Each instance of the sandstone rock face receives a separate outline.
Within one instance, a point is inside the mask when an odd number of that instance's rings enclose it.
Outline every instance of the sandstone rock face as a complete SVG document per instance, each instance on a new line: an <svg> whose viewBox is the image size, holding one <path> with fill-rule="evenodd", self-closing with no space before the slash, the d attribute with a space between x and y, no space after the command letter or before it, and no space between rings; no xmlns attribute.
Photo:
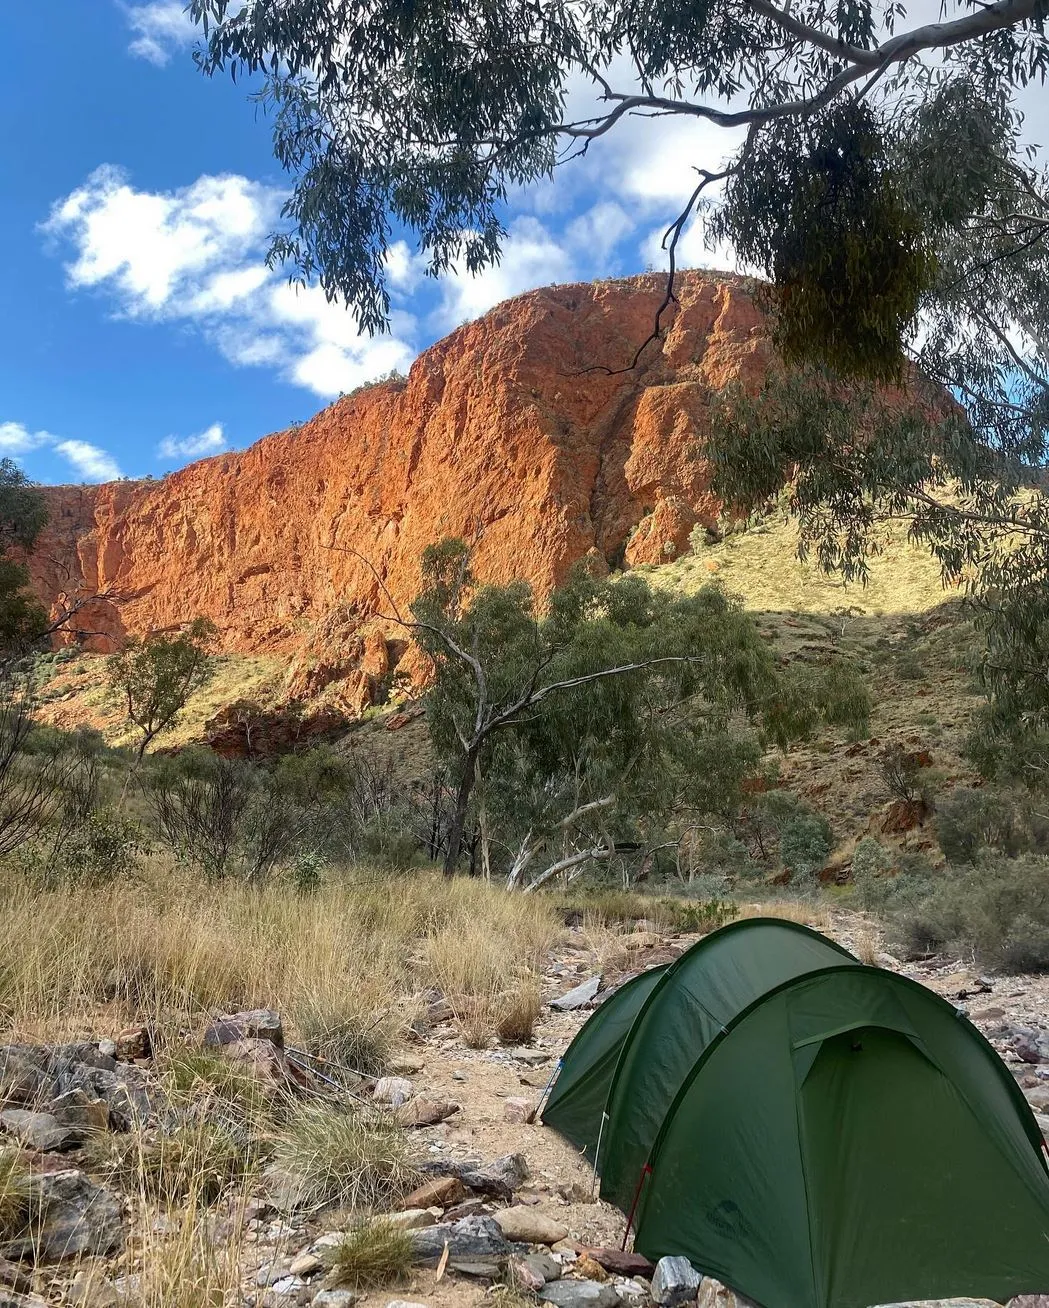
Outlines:
<svg viewBox="0 0 1049 1308"><path fill-rule="evenodd" d="M307 698L327 687L337 706L356 713L379 698L407 645L393 609L403 612L418 588L420 554L426 546L450 534L476 540L475 569L481 579L499 582L524 576L544 595L581 558L598 568L668 560L686 548L690 531L718 515L702 453L711 395L737 379L757 381L768 367L769 343L744 279L694 271L681 274L663 338L648 345L636 370L625 369L651 330L665 286L661 276L540 289L506 302L421 354L406 381L381 384L344 398L298 429L266 437L249 449L200 461L162 480L46 489L51 519L29 562L36 593L57 613L91 596L62 638L96 650L113 649L125 635L170 629L199 614L213 620L228 651L284 653L292 666L289 695Z"/></svg>

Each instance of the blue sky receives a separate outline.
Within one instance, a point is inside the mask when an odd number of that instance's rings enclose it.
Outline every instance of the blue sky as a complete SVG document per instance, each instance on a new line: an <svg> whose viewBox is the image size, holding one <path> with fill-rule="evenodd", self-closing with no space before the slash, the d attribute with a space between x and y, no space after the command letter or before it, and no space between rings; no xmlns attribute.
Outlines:
<svg viewBox="0 0 1049 1308"><path fill-rule="evenodd" d="M179 0L49 0L46 6L10 6L4 30L14 49L0 91L1 240L7 255L0 320L0 454L15 457L33 478L47 483L159 474L221 449L240 447L312 414L343 391L410 361L427 344L511 294L546 283L634 272L660 264L659 235L692 187L690 164L716 165L735 142L699 124L672 124L655 139L632 125L557 181L518 198L502 265L475 278L452 276L437 284L420 276L414 251L401 245L393 262L395 313L390 337L361 339L347 311L266 271L263 258L287 181L270 154L269 131L239 85L201 78L191 59L192 35ZM710 262L695 232L685 250L686 261Z"/></svg>

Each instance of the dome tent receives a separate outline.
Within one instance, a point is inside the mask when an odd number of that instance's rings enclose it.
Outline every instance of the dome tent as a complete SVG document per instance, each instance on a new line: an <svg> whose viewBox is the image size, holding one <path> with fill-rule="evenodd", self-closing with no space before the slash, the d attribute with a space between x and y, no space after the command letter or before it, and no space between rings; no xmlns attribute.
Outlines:
<svg viewBox="0 0 1049 1308"><path fill-rule="evenodd" d="M866 1308L866 1305L970 1295L1002 1300L1049 1289L1049 1175L1042 1157L1042 1141L1027 1101L997 1055L962 1013L912 980L863 965L816 934L766 919L735 924L700 941L652 983L618 1049L617 1067L609 1078L598 1163L602 1193L626 1211L637 1201L635 1247L650 1258L683 1253L701 1270L768 1308ZM543 1119L573 1140L584 1132L571 1109L587 1096L570 1091ZM799 968L745 1001L745 979L754 981L765 966L758 957L772 951L780 969ZM586 1086L573 1064L576 1038L563 1061L573 1083ZM642 1106L633 1097L648 1086L658 1103ZM705 1009L708 1034L697 1033L696 1013ZM595 1141L603 1123L591 1120L586 1133Z"/></svg>

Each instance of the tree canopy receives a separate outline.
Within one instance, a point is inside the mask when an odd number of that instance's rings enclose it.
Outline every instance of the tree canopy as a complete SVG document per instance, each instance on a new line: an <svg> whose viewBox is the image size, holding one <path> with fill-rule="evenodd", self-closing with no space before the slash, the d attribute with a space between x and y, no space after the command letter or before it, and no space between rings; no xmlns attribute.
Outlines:
<svg viewBox="0 0 1049 1308"><path fill-rule="evenodd" d="M867 693L850 664L780 668L749 617L715 585L687 598L653 589L636 574L610 581L577 569L540 610L527 583L475 586L465 543L451 539L427 551L423 561L424 589L413 606L413 633L435 665L426 711L434 748L458 787L445 870L457 867L467 818L478 824L484 870L498 870L511 886L536 886L558 872L571 873L627 849L644 854L674 845L699 816L728 818L736 811L744 778L755 771L764 747L804 739L827 723L862 731L869 711Z"/></svg>

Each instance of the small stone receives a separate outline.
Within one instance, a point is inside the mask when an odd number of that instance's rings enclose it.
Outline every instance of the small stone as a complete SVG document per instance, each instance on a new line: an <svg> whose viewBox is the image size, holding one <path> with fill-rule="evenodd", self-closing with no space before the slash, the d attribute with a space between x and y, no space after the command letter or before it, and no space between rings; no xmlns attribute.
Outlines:
<svg viewBox="0 0 1049 1308"><path fill-rule="evenodd" d="M546 1284L546 1279L525 1262L523 1258L517 1257L510 1259L507 1265L507 1282L515 1288L522 1289L531 1293L539 1291Z"/></svg>
<svg viewBox="0 0 1049 1308"><path fill-rule="evenodd" d="M299 1254L291 1263L289 1267L289 1273L299 1277L309 1277L322 1270L325 1265L322 1260L313 1253L307 1250Z"/></svg>
<svg viewBox="0 0 1049 1308"><path fill-rule="evenodd" d="M32 1288L32 1278L23 1268L0 1257L0 1286L9 1287L21 1293L29 1293Z"/></svg>
<svg viewBox="0 0 1049 1308"><path fill-rule="evenodd" d="M454 1222L466 1217L484 1215L489 1212L489 1207L484 1199L475 1197L466 1200L447 1209L442 1216L442 1220Z"/></svg>
<svg viewBox="0 0 1049 1308"><path fill-rule="evenodd" d="M993 1006L975 1011L971 1014L972 1020L980 1022L992 1022L999 1021L1005 1017L1005 1010L1000 1007Z"/></svg>
<svg viewBox="0 0 1049 1308"><path fill-rule="evenodd" d="M410 1193L403 1201L403 1209L424 1209L435 1207L445 1208L461 1202L468 1197L468 1192L462 1181L456 1176L449 1176L435 1178Z"/></svg>
<svg viewBox="0 0 1049 1308"><path fill-rule="evenodd" d="M548 1051L521 1047L510 1050L510 1057L516 1061L523 1062L530 1066L540 1066L550 1061L551 1055Z"/></svg>
<svg viewBox="0 0 1049 1308"><path fill-rule="evenodd" d="M516 1124L528 1124L534 1120L535 1112L535 1105L532 1100L521 1097L508 1097L504 1103L503 1116L504 1120Z"/></svg>
<svg viewBox="0 0 1049 1308"><path fill-rule="evenodd" d="M505 1237L512 1242L543 1244L551 1245L565 1238L568 1234L568 1228L554 1219L546 1216L530 1207L517 1206L497 1212L494 1216L496 1222Z"/></svg>
<svg viewBox="0 0 1049 1308"><path fill-rule="evenodd" d="M565 994L550 1002L550 1007L559 1011L568 1011L581 1008L593 1002L600 988L601 976L597 975L589 978L584 982Z"/></svg>
<svg viewBox="0 0 1049 1308"><path fill-rule="evenodd" d="M80 1137L77 1132L59 1123L52 1114L19 1109L10 1109L0 1113L0 1124L5 1132L15 1137L21 1144L41 1152L59 1152L70 1148L79 1143Z"/></svg>
<svg viewBox="0 0 1049 1308"><path fill-rule="evenodd" d="M103 1039L98 1042L98 1049L99 1053L102 1057L116 1059L117 1047L115 1040Z"/></svg>
<svg viewBox="0 0 1049 1308"><path fill-rule="evenodd" d="M145 1026L134 1026L121 1031L114 1042L114 1055L118 1060L133 1062L152 1057L153 1042L150 1030Z"/></svg>
<svg viewBox="0 0 1049 1308"><path fill-rule="evenodd" d="M467 1081L467 1074L460 1070L455 1070L452 1074L452 1079L458 1082L463 1082Z"/></svg>
<svg viewBox="0 0 1049 1308"><path fill-rule="evenodd" d="M628 1308L645 1308L651 1301L649 1286L640 1280L622 1280L615 1283L614 1288L621 1304Z"/></svg>
<svg viewBox="0 0 1049 1308"><path fill-rule="evenodd" d="M423 1208L413 1208L383 1215L377 1220L397 1229L404 1230L420 1230L435 1225L435 1218L432 1210Z"/></svg>
<svg viewBox="0 0 1049 1308"><path fill-rule="evenodd" d="M386 1308L427 1308L426 1305L411 1301L395 1300L388 1301Z"/></svg>
<svg viewBox="0 0 1049 1308"><path fill-rule="evenodd" d="M656 1303L665 1308L671 1308L695 1298L702 1278L686 1258L678 1256L667 1256L660 1259L655 1267L652 1279L652 1295Z"/></svg>
<svg viewBox="0 0 1049 1308"><path fill-rule="evenodd" d="M377 1102L389 1104L395 1108L399 1107L411 1097L413 1090L412 1082L402 1077L382 1077L377 1082L373 1091L373 1099Z"/></svg>
<svg viewBox="0 0 1049 1308"><path fill-rule="evenodd" d="M544 1283L559 1279L562 1274L562 1263L550 1253L545 1251L534 1251L520 1256L517 1261L523 1264L535 1275L541 1277Z"/></svg>
<svg viewBox="0 0 1049 1308"><path fill-rule="evenodd" d="M1023 1091L1031 1107L1037 1111L1045 1111L1049 1110L1049 1085L1040 1085Z"/></svg>
<svg viewBox="0 0 1049 1308"><path fill-rule="evenodd" d="M1044 1038L1038 1031L1020 1029L1014 1032L1010 1045L1013 1052L1024 1062L1030 1064L1037 1064L1047 1061Z"/></svg>
<svg viewBox="0 0 1049 1308"><path fill-rule="evenodd" d="M0 1286L0 1308L49 1308L44 1300L33 1294L24 1295L16 1291Z"/></svg>
<svg viewBox="0 0 1049 1308"><path fill-rule="evenodd" d="M288 1275L290 1269L286 1263L265 1263L258 1270L255 1280L256 1285L260 1287L269 1287Z"/></svg>
<svg viewBox="0 0 1049 1308"><path fill-rule="evenodd" d="M284 1045L284 1033L279 1015L272 1010L262 1009L239 1012L219 1017L209 1025L204 1034L204 1046L213 1048L229 1045L244 1040L265 1040L282 1050Z"/></svg>
<svg viewBox="0 0 1049 1308"><path fill-rule="evenodd" d="M360 1296L356 1292L345 1289L331 1289L320 1291L311 1301L312 1308L352 1308L358 1301Z"/></svg>
<svg viewBox="0 0 1049 1308"><path fill-rule="evenodd" d="M402 1126L408 1128L418 1128L432 1126L444 1121L461 1111L461 1105L453 1102L420 1097L402 1105L396 1111L396 1120Z"/></svg>
<svg viewBox="0 0 1049 1308"><path fill-rule="evenodd" d="M609 1280L609 1273L588 1254L584 1253L579 1256L574 1266L574 1273L587 1279L602 1282Z"/></svg>
<svg viewBox="0 0 1049 1308"><path fill-rule="evenodd" d="M85 1267L78 1271L67 1291L67 1298L70 1303L78 1305L82 1308L118 1308L121 1302L121 1298L114 1285L105 1278L99 1271Z"/></svg>
<svg viewBox="0 0 1049 1308"><path fill-rule="evenodd" d="M614 1288L608 1284L589 1280L565 1278L549 1283L539 1292L538 1297L541 1301L553 1304L557 1308L615 1308L619 1303L619 1298Z"/></svg>
<svg viewBox="0 0 1049 1308"><path fill-rule="evenodd" d="M552 1252L558 1255L564 1260L568 1262L573 1262L579 1257L579 1247L574 1240L566 1239L554 1243L551 1247Z"/></svg>
<svg viewBox="0 0 1049 1308"><path fill-rule="evenodd" d="M654 1271L654 1265L639 1253L611 1248L597 1247L585 1249L585 1253L602 1266L608 1272L627 1277L642 1276L650 1279Z"/></svg>

